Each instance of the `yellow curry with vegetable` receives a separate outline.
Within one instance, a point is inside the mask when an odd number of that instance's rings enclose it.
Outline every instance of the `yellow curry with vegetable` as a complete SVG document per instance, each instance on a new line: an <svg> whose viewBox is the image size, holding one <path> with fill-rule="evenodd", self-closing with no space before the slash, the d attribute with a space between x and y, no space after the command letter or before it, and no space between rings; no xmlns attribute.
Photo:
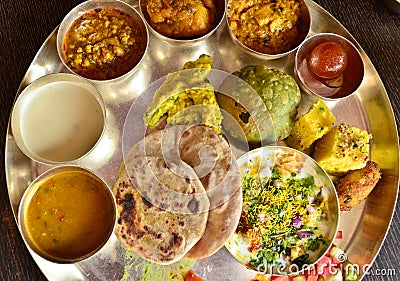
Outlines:
<svg viewBox="0 0 400 281"><path fill-rule="evenodd" d="M36 247L40 249L42 253L58 260L73 260L78 259L87 255L98 249L106 241L113 229L115 217L115 209L112 196L107 187L90 175L84 172L78 171L68 171L59 173L37 183L38 188L28 205L26 211L25 218L28 234Z"/></svg>
<svg viewBox="0 0 400 281"><path fill-rule="evenodd" d="M268 54L276 54L288 51L295 45L298 34L298 27L300 19L300 7L299 0L257 0L253 1L239 0L230 0L227 15L230 29L235 36L240 41L246 46L258 52Z"/></svg>

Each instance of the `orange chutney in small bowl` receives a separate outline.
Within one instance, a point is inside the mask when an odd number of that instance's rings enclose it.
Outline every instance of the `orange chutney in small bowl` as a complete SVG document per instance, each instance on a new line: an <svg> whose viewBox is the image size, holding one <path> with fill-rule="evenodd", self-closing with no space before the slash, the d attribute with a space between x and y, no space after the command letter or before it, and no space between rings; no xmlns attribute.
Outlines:
<svg viewBox="0 0 400 281"><path fill-rule="evenodd" d="M114 228L116 210L113 196L107 186L96 176L89 171L78 167L71 166L56 168L47 172L32 183L27 190L20 204L19 221L24 238L31 249L44 258L51 261L61 263L69 263L83 260L96 252L106 243Z"/></svg>

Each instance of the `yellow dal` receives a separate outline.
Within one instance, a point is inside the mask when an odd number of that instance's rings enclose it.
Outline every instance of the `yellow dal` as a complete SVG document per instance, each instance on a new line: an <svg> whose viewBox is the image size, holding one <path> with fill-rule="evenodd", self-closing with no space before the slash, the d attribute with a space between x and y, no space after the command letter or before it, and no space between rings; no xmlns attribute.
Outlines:
<svg viewBox="0 0 400 281"><path fill-rule="evenodd" d="M44 254L57 259L66 260L78 259L87 255L98 249L106 241L113 229L115 211L112 196L104 185L96 179L84 172L76 171L60 172L45 180L38 182L39 187L33 196L28 206L25 217L25 221L28 233L33 242Z"/></svg>

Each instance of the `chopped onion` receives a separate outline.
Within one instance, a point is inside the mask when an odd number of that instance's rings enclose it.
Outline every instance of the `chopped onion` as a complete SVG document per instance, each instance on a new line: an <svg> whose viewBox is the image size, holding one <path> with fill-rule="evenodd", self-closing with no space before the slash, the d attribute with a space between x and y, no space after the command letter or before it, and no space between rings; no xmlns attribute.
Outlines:
<svg viewBox="0 0 400 281"><path fill-rule="evenodd" d="M292 222L294 226L296 229L300 229L302 225L302 220L299 214L296 214L294 218L293 217Z"/></svg>
<svg viewBox="0 0 400 281"><path fill-rule="evenodd" d="M308 204L307 208L306 208L309 213L314 213L316 210L313 206L309 205Z"/></svg>
<svg viewBox="0 0 400 281"><path fill-rule="evenodd" d="M261 223L262 221L262 223L267 221L271 219L271 218L270 216L263 213L259 213L261 214L258 214L258 218Z"/></svg>
<svg viewBox="0 0 400 281"><path fill-rule="evenodd" d="M297 234L300 239L301 237L301 239L309 237L312 233L310 232L298 232Z"/></svg>

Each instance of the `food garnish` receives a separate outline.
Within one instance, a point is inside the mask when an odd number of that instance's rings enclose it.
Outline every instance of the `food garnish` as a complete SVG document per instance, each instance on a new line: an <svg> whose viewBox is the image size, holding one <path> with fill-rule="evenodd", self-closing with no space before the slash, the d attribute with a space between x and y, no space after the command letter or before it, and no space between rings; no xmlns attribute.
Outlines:
<svg viewBox="0 0 400 281"><path fill-rule="evenodd" d="M269 267L294 264L301 266L307 262L309 256L308 252L317 250L321 244L325 242L320 225L325 218L325 210L326 201L321 194L321 188L316 185L313 176L301 178L294 172L286 179L273 168L271 176L261 177L257 175L247 174L243 177L242 184L244 205L237 232L246 237L249 241L248 249L252 254L250 258L249 267L260 270Z"/></svg>
<svg viewBox="0 0 400 281"><path fill-rule="evenodd" d="M175 263L168 265L163 265L144 260L133 251L128 249L125 253L124 264L124 274L120 281L129 281L133 280L148 281L185 281L185 277L188 271L192 269L196 262L197 261L193 259L183 258Z"/></svg>
<svg viewBox="0 0 400 281"><path fill-rule="evenodd" d="M128 72L139 62L145 51L147 38L133 17L117 9L107 8L99 8L85 13L75 20L67 32L64 44L64 51L67 59L66 63L76 73L90 79L99 80L114 79Z"/></svg>
<svg viewBox="0 0 400 281"><path fill-rule="evenodd" d="M356 170L364 167L368 161L369 151L369 142L371 135L366 131L350 125L342 123L333 127L329 132L316 142L315 149L312 156L318 163L322 167L329 173L334 174L342 174L347 172L350 170Z"/></svg>
<svg viewBox="0 0 400 281"><path fill-rule="evenodd" d="M186 275L185 280L186 281L204 281L203 279L195 275L195 274L193 270L189 270Z"/></svg>
<svg viewBox="0 0 400 281"><path fill-rule="evenodd" d="M257 274L251 281L315 281L319 280L332 281L352 281L359 280L360 274L360 269L358 265L350 263L347 259L345 252L334 244L329 250L317 263L317 264L305 270L305 271L298 275L274 276Z"/></svg>
<svg viewBox="0 0 400 281"><path fill-rule="evenodd" d="M251 279L251 281L270 281L271 279L268 275L268 277L263 275L259 273L257 273L254 278Z"/></svg>

